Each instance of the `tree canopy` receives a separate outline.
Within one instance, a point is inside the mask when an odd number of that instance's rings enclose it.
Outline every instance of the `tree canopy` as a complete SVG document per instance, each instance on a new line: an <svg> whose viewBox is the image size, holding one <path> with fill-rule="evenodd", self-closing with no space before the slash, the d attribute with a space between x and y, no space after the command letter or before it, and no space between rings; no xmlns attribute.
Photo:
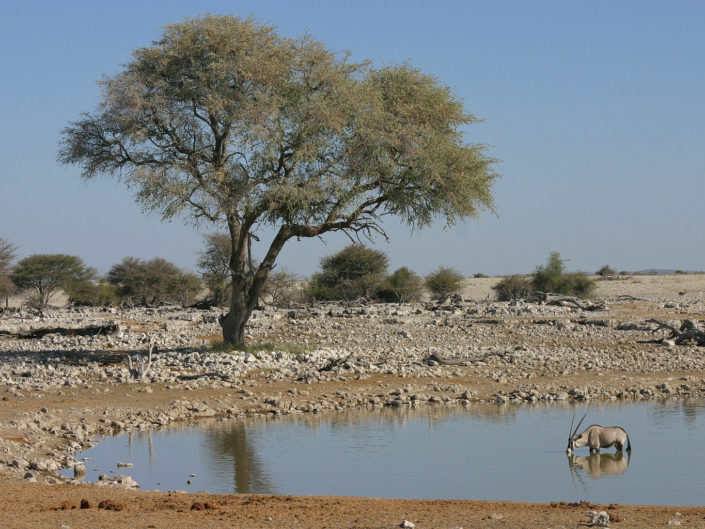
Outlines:
<svg viewBox="0 0 705 529"><path fill-rule="evenodd" d="M200 290L201 284L198 278L194 275L183 271L174 264L162 258L157 258L147 261L132 257L126 257L119 263L112 266L106 277L107 281L116 287L118 296L124 301L133 302L143 302L151 304L155 304L166 301L178 301L185 305Z"/></svg>
<svg viewBox="0 0 705 529"><path fill-rule="evenodd" d="M282 247L291 238L314 237L341 230L353 235L384 232L380 216L394 214L413 227L424 227L440 216L449 225L492 207L491 187L497 175L483 145L464 143L463 127L477 121L454 94L436 78L407 64L376 67L369 62L353 62L347 53L335 53L308 36L291 39L250 18L206 15L166 26L160 40L134 51L132 60L117 73L101 79L102 99L96 111L85 114L62 131L59 161L80 166L85 179L104 173L124 179L144 208L160 212L165 218L180 214L226 226L231 240L232 299L229 313L221 322L227 342L242 343L245 325ZM257 268L249 270L246 259L256 231L266 225L275 231Z"/></svg>
<svg viewBox="0 0 705 529"><path fill-rule="evenodd" d="M36 305L40 308L46 307L52 297L62 289L68 289L72 283L87 281L95 277L96 273L94 269L86 266L80 257L62 254L35 254L19 261L12 274L12 280L19 290L32 292Z"/></svg>

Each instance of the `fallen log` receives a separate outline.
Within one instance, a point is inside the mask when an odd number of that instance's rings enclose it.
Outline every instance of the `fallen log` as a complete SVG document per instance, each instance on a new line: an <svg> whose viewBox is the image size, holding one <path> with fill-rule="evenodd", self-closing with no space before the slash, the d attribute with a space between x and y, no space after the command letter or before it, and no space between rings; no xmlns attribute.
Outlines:
<svg viewBox="0 0 705 529"><path fill-rule="evenodd" d="M119 324L107 324L105 325L94 325L78 328L54 327L56 328L41 328L25 331L21 331L16 333L0 330L0 334L12 336L23 339L34 339L41 338L50 334L56 334L70 337L85 336L112 335L119 331Z"/></svg>

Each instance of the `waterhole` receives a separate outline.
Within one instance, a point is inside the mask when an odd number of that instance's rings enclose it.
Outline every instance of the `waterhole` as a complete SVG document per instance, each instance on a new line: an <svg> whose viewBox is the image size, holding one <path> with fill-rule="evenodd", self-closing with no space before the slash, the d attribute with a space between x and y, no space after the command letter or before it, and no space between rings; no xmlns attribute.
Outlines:
<svg viewBox="0 0 705 529"><path fill-rule="evenodd" d="M433 407L299 416L276 419L212 421L170 427L152 432L131 432L103 439L96 447L78 456L87 458L88 480L96 481L99 474L129 474L145 489L203 491L222 493L257 493L319 495L342 495L401 498L513 500L537 502L586 500L597 503L624 503L677 505L704 505L705 497L702 478L705 473L705 401L670 401L626 404L609 403L591 404L581 430L591 424L624 426L630 436L633 452L615 453L614 447L592 455L582 447L569 457L565 452L572 413L583 414L586 405L544 406L483 404L464 408ZM131 468L117 468L117 462L133 463Z"/></svg>

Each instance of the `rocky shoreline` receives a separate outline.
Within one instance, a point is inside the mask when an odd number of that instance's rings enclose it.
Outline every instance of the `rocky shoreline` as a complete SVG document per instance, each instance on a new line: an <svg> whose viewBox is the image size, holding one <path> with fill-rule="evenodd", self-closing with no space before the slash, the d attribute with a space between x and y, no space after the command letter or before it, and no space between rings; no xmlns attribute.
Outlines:
<svg viewBox="0 0 705 529"><path fill-rule="evenodd" d="M218 336L217 311L165 307L122 310L70 308L41 313L25 310L5 312L0 319L0 394L0 473L19 479L49 483L79 482L85 468L74 456L93 445L95 438L128 430L143 430L206 417L239 418L403 406L466 406L473 402L528 403L620 399L628 400L705 398L705 358L703 347L675 344L651 319L677 325L688 318L700 327L705 319L705 302L700 294L675 298L603 296L599 305L583 309L568 301L551 304L465 300L457 296L441 303L344 305L330 304L284 309L265 307L254 314L248 331L251 343L299 344L297 351L270 346L271 352L212 352L209 345ZM138 487L128 476L106 477L97 484L126 488ZM144 376L134 366L145 365L150 344L157 347ZM86 336L76 330L91 327L110 331ZM59 474L59 469L75 467L75 480ZM25 337L41 329L58 330L34 338Z"/></svg>

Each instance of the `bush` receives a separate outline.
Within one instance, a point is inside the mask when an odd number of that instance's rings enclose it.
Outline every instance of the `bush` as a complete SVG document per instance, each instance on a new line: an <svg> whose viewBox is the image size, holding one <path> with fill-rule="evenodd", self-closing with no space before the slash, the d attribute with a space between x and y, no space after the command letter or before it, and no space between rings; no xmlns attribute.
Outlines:
<svg viewBox="0 0 705 529"><path fill-rule="evenodd" d="M480 272L473 274L473 278L487 278L490 277L483 273L478 273Z"/></svg>
<svg viewBox="0 0 705 529"><path fill-rule="evenodd" d="M107 279L110 284L116 287L116 291L121 300L133 303L140 302L151 304L156 304L166 301L176 301L186 305L201 288L201 281L193 274L184 272L171 262L161 258L157 258L147 261L131 257L125 257L122 262L113 266L107 274Z"/></svg>
<svg viewBox="0 0 705 529"><path fill-rule="evenodd" d="M358 244L352 244L335 254L321 259L321 272L313 275L306 291L307 295L313 299L336 300L353 300L361 297L372 298L387 269L388 260L386 255L381 251L368 248Z"/></svg>
<svg viewBox="0 0 705 529"><path fill-rule="evenodd" d="M78 281L70 283L65 290L69 298L69 302L78 306L109 306L114 304L117 300L117 288L104 280L99 281L101 282L96 283L89 281Z"/></svg>
<svg viewBox="0 0 705 529"><path fill-rule="evenodd" d="M464 276L454 269L447 267L439 267L436 271L426 276L425 281L426 286L431 292L434 297L441 299L461 289Z"/></svg>
<svg viewBox="0 0 705 529"><path fill-rule="evenodd" d="M527 298L532 289L532 279L528 277L515 274L504 278L492 287L495 291L499 301L510 301Z"/></svg>
<svg viewBox="0 0 705 529"><path fill-rule="evenodd" d="M545 266L539 266L533 274L532 285L533 290L545 293L552 293L568 295L574 295L583 298L588 297L595 287L595 283L582 272L577 272L569 274L565 274L565 262L560 256L559 252L552 252L549 257Z"/></svg>
<svg viewBox="0 0 705 529"><path fill-rule="evenodd" d="M603 265L596 273L596 275L603 276L616 275L617 273L613 268L608 265Z"/></svg>
<svg viewBox="0 0 705 529"><path fill-rule="evenodd" d="M422 279L412 271L406 267L401 267L392 274L386 277L377 289L377 296L381 301L388 302L399 302L397 303L418 301L420 297L422 285Z"/></svg>

